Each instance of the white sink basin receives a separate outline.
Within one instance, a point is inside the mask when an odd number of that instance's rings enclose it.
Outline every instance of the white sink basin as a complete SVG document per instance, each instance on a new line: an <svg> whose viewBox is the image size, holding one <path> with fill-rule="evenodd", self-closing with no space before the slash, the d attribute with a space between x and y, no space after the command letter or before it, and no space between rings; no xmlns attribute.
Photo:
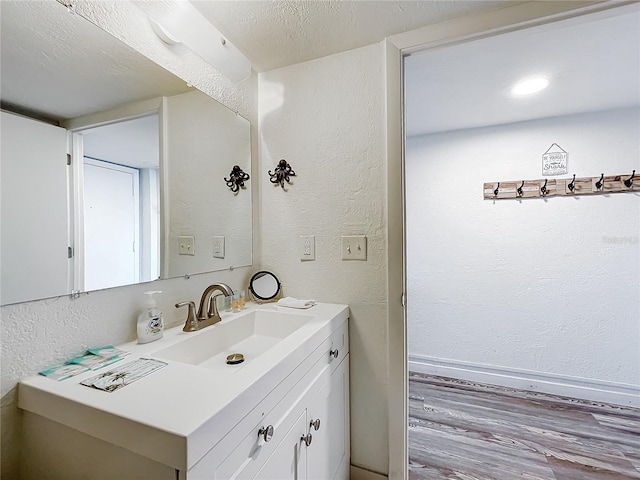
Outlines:
<svg viewBox="0 0 640 480"><path fill-rule="evenodd" d="M309 315L289 313L267 310L254 310L240 316L235 316L227 320L206 328L199 332L185 333L188 337L174 345L153 353L152 356L164 360L169 360L216 370L221 369L229 371L234 371L253 361L315 317ZM227 356L235 353L241 353L244 357L244 362L236 365L227 365L226 360Z"/></svg>
<svg viewBox="0 0 640 480"><path fill-rule="evenodd" d="M182 325L167 329L162 339L143 345L134 341L116 346L131 353L115 365L126 364L141 358L157 358L167 362L167 366L111 394L78 385L84 380L96 376L101 371L89 371L63 381L54 381L41 375L35 375L21 381L19 391L19 408L75 430L76 434L69 436L69 431L64 430L64 438L81 441L79 431L154 462L154 469L160 466L170 466L170 478L175 478L175 469L187 472L195 467L218 445L225 458L240 458L228 450L229 441L255 442L254 435L246 436L247 429L262 423L264 412L283 411L291 406L280 407L283 398L303 392L307 384L333 360L327 356L328 349L338 349L343 357L348 351L348 306L322 303L301 311L268 305L256 306L250 303L242 313L223 313L221 322L195 332L182 332ZM226 356L235 352L243 353L247 359L240 365L226 365ZM30 431L39 440L40 430L34 426ZM287 426L281 433L298 431ZM133 462L135 457L127 457L127 464ZM149 398L153 398L153 408L149 408ZM238 447L238 454L244 456L244 451ZM57 466L65 460L53 460Z"/></svg>

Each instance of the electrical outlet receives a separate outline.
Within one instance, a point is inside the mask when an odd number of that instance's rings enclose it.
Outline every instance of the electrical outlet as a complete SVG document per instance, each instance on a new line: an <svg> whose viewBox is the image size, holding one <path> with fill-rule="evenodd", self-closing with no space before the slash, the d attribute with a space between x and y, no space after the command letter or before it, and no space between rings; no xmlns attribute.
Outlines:
<svg viewBox="0 0 640 480"><path fill-rule="evenodd" d="M307 235L303 236L300 236L298 242L299 258L303 261L315 260L315 236L311 235Z"/></svg>
<svg viewBox="0 0 640 480"><path fill-rule="evenodd" d="M213 258L225 258L225 236L213 236Z"/></svg>
<svg viewBox="0 0 640 480"><path fill-rule="evenodd" d="M342 256L342 260L367 260L367 238L363 235L353 235L351 236L341 236L342 243L341 248Z"/></svg>
<svg viewBox="0 0 640 480"><path fill-rule="evenodd" d="M195 255L195 248L194 244L195 244L194 236L178 236L179 250L179 255Z"/></svg>

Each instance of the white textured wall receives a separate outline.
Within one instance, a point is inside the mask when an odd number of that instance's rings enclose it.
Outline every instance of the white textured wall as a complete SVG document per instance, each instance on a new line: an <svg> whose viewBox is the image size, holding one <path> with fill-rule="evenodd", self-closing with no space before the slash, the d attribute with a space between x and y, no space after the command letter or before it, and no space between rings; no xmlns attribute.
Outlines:
<svg viewBox="0 0 640 480"><path fill-rule="evenodd" d="M149 284L92 292L76 300L62 297L1 307L1 356L2 376L1 391L2 399L1 420L2 478L19 478L21 414L16 405L17 382L24 377L81 352L88 347L102 344L121 343L135 338L135 318L142 301L142 292L149 289ZM232 83L195 55L181 57L172 53L152 32L146 19L139 11L127 2L109 1L73 1L78 11L150 58L251 121L252 147L252 158L257 160L257 74L238 84ZM183 313L174 309L174 303L184 300L197 299L208 283L225 282L234 288L245 286L250 276L251 268L242 268L237 270L192 276L189 281L181 278L156 282L153 288L165 291L159 300L159 306L165 313L165 318L170 325L181 323ZM259 262L260 247L256 241L258 221L254 213L254 263ZM258 184L252 179L249 183L255 199Z"/></svg>
<svg viewBox="0 0 640 480"><path fill-rule="evenodd" d="M384 474L388 468L387 365L385 172L384 133L384 51L382 45L374 45L263 73L259 75L260 178L261 240L263 267L274 272L282 281L285 295L349 304L351 309L350 323L351 353L351 463ZM365 234L368 238L368 258L366 262L341 262L340 237L347 234ZM297 175L286 191L269 183L266 172L273 169L281 157L289 161ZM303 262L298 259L297 239L302 234L316 235L316 261Z"/></svg>
<svg viewBox="0 0 640 480"><path fill-rule="evenodd" d="M165 98L163 114L166 131L167 159L163 165L171 180L169 187L165 214L169 225L168 244L165 249L168 263L167 276L172 277L205 271L219 270L229 265L235 267L252 265L251 240L252 218L246 213L251 211L251 191L249 181L235 195L227 186L223 178L229 178L232 167L238 165L251 175L250 126L248 121L198 90ZM194 255L179 255L179 236L194 236ZM213 235L225 237L225 258L213 258Z"/></svg>
<svg viewBox="0 0 640 480"><path fill-rule="evenodd" d="M450 132L408 139L407 149L408 299L409 354L635 385L640 383L640 193L537 199L492 201L483 199L482 183L491 181L541 178L541 156L554 141L569 153L568 170L579 177L640 171L640 110L635 108L525 122L513 125Z"/></svg>

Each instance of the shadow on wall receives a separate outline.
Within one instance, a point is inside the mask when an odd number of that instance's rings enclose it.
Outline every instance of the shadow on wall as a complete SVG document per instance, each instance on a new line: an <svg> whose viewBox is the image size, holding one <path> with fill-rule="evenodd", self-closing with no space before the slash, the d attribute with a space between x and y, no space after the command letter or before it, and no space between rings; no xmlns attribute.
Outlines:
<svg viewBox="0 0 640 480"><path fill-rule="evenodd" d="M18 387L16 386L0 399L1 410L0 411L0 433L2 440L2 446L0 466L0 478L10 479L12 475L19 471L18 458L19 460L19 447L21 443L22 422L23 418L22 411L17 407L18 395Z"/></svg>
<svg viewBox="0 0 640 480"><path fill-rule="evenodd" d="M282 108L284 101L284 87L281 83L271 82L265 80L261 80L260 85L260 96L259 101L260 105L259 110L259 121L262 122L270 113Z"/></svg>

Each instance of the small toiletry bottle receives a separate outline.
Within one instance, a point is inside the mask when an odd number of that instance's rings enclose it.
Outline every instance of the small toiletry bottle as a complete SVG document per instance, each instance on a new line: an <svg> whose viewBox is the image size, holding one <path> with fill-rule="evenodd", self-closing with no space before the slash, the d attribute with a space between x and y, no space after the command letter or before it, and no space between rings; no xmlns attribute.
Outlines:
<svg viewBox="0 0 640 480"><path fill-rule="evenodd" d="M224 311L227 312L231 312L232 310L232 296L225 296L224 299Z"/></svg>
<svg viewBox="0 0 640 480"><path fill-rule="evenodd" d="M216 299L218 312L221 312L225 311L225 299L228 298L223 295L218 295L214 297Z"/></svg>
<svg viewBox="0 0 640 480"><path fill-rule="evenodd" d="M239 310L239 294L237 291L233 291L232 300L232 312L237 313Z"/></svg>
<svg viewBox="0 0 640 480"><path fill-rule="evenodd" d="M246 291L242 290L239 293L239 307L241 310L246 308L246 301L245 292Z"/></svg>
<svg viewBox="0 0 640 480"><path fill-rule="evenodd" d="M149 291L144 293L147 297L145 308L143 312L138 316L137 325L137 329L138 343L142 344L151 342L162 338L164 326L162 313L157 307L153 294L163 293L160 291Z"/></svg>

